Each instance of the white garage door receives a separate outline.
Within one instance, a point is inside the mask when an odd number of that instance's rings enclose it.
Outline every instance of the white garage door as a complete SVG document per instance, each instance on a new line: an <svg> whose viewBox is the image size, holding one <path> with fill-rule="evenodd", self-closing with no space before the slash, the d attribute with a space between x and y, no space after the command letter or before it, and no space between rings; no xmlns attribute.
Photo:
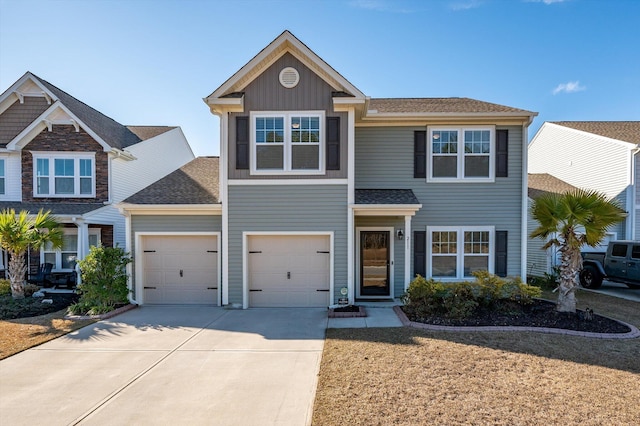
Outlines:
<svg viewBox="0 0 640 426"><path fill-rule="evenodd" d="M213 236L146 236L142 238L144 278L143 284L144 298L144 303L155 304L218 304L218 265L217 238Z"/></svg>
<svg viewBox="0 0 640 426"><path fill-rule="evenodd" d="M330 236L318 235L291 236L256 235L248 237L249 307L325 307L329 305L330 271Z"/></svg>

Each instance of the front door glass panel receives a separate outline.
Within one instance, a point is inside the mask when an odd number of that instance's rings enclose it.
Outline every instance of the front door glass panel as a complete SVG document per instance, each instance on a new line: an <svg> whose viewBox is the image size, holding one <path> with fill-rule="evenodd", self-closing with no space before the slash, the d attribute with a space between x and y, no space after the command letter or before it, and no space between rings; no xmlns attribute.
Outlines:
<svg viewBox="0 0 640 426"><path fill-rule="evenodd" d="M389 255L390 231L362 231L360 235L361 250L360 296L390 296L389 269Z"/></svg>

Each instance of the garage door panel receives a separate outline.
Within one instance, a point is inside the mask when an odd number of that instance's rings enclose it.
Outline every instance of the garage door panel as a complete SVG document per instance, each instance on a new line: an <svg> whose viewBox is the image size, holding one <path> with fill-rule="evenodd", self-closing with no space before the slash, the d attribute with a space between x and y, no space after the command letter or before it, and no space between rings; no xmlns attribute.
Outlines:
<svg viewBox="0 0 640 426"><path fill-rule="evenodd" d="M249 305L256 307L323 307L329 305L329 292L320 290L329 290L330 284L330 237L323 235L270 235L266 236L250 236L248 240L249 260L248 270L249 290L258 290L249 292Z"/></svg>
<svg viewBox="0 0 640 426"><path fill-rule="evenodd" d="M216 249L217 245L217 236L187 236L159 235L143 237L144 259L144 303L196 304L217 304L218 270L218 265Z"/></svg>

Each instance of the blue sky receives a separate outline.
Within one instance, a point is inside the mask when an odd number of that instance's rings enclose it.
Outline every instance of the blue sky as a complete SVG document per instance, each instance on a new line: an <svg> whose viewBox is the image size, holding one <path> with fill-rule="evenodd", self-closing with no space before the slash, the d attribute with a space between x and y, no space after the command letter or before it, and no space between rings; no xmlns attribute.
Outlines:
<svg viewBox="0 0 640 426"><path fill-rule="evenodd" d="M640 120L640 0L297 0L211 1L199 0L52 0L46 1L0 0L0 91L4 91L28 70L123 124L152 125L181 125L197 156L219 154L219 122L201 101L287 28L291 32L369 97L468 97L540 112L531 128L530 138L544 121L573 120Z"/></svg>

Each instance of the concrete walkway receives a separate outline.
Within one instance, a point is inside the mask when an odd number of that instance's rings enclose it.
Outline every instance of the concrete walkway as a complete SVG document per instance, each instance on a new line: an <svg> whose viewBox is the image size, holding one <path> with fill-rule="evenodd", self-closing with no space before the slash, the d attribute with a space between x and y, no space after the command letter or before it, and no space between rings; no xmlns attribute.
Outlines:
<svg viewBox="0 0 640 426"><path fill-rule="evenodd" d="M621 298L633 301L640 302L640 289L632 289L623 284L607 281L605 280L602 285L600 289L595 290L585 289L583 288L582 290L598 293Z"/></svg>
<svg viewBox="0 0 640 426"><path fill-rule="evenodd" d="M327 320L327 309L256 309L237 311L211 307L149 307L145 306L98 323L0 361L0 425L64 425L75 424L108 425L189 424L242 425L304 425L310 422Z"/></svg>

